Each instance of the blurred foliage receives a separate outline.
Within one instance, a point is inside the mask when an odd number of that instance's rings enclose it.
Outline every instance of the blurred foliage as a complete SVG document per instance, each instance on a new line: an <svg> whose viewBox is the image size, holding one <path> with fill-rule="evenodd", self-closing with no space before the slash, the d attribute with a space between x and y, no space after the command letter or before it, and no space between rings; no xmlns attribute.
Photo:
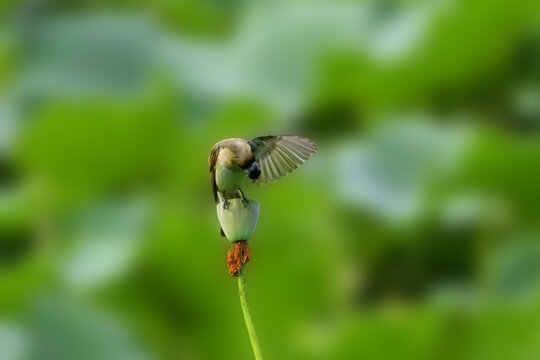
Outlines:
<svg viewBox="0 0 540 360"><path fill-rule="evenodd" d="M263 351L267 359L532 359L540 357L540 191L540 3L534 0L500 1L276 1L73 1L31 0L0 3L0 359L247 359L252 356L234 281L226 271L227 242L221 239L209 182L207 158L213 143L228 137L250 138L273 133L291 133L311 137L321 150L293 175L261 188L244 185L247 196L261 203L261 218L251 242L252 259L247 268L249 296Z"/></svg>

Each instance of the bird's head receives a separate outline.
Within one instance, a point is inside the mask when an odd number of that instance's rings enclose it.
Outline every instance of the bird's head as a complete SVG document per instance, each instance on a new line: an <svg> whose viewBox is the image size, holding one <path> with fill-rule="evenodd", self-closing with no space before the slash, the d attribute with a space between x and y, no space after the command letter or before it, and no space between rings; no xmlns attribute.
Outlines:
<svg viewBox="0 0 540 360"><path fill-rule="evenodd" d="M260 174L261 174L261 170L257 161L253 161L250 165L245 168L244 171L248 176L251 179L255 179L259 178Z"/></svg>

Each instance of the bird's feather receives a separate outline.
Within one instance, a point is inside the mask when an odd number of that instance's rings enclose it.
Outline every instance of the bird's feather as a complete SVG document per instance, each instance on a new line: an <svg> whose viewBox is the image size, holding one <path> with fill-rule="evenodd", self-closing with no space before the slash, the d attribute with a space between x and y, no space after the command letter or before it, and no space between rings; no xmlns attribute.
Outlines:
<svg viewBox="0 0 540 360"><path fill-rule="evenodd" d="M261 174L259 178L253 181L257 186L261 182L264 184L280 179L290 173L300 165L310 158L318 149L317 145L307 138L297 136L285 135L270 135L268 136L258 137L248 142L254 155L255 160L258 162L261 169Z"/></svg>
<svg viewBox="0 0 540 360"><path fill-rule="evenodd" d="M212 150L210 155L209 158L209 168L211 179L211 184L215 201L217 202L218 201L217 188L215 176L216 168L216 164L218 157L220 148L219 146L215 146Z"/></svg>

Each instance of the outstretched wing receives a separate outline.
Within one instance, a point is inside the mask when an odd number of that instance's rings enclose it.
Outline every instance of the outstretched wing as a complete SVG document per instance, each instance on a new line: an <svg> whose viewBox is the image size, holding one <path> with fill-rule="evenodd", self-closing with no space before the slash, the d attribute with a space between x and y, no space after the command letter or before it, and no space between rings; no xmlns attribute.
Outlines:
<svg viewBox="0 0 540 360"><path fill-rule="evenodd" d="M217 191L217 187L215 177L215 168L219 152L220 147L218 146L214 146L209 157L209 169L211 180L211 184L215 201L217 202L218 200Z"/></svg>
<svg viewBox="0 0 540 360"><path fill-rule="evenodd" d="M304 137L287 135L270 135L268 136L258 137L248 142L254 155L255 160L257 161L261 170L261 174L259 178L252 181L257 185L261 182L265 184L279 179L287 175L311 157L318 149L317 145L310 140Z"/></svg>

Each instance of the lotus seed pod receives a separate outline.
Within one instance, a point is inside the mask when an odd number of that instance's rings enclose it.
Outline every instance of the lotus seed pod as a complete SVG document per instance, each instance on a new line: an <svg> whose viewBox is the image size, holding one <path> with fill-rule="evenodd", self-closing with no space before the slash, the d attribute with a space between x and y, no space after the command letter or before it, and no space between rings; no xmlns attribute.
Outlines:
<svg viewBox="0 0 540 360"><path fill-rule="evenodd" d="M248 240L254 232L258 219L260 206L256 201L248 200L248 202L245 206L242 199L229 199L230 204L228 209L223 208L224 203L220 202L217 206L217 214L223 231L230 242L234 242L242 240Z"/></svg>

